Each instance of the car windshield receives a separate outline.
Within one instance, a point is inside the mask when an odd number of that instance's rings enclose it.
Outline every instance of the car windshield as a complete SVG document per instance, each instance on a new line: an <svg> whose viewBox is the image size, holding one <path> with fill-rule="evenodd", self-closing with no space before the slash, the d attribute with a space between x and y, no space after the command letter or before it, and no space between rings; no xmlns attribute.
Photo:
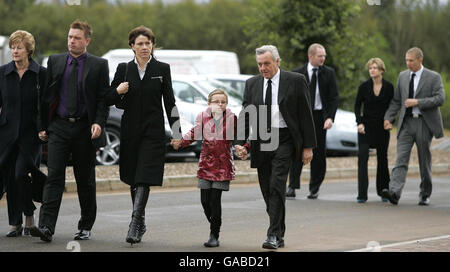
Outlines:
<svg viewBox="0 0 450 272"><path fill-rule="evenodd" d="M219 82L215 81L210 81L202 80L200 81L195 81L195 85L196 84L204 90L204 92L208 94L215 89L219 88L223 89L227 92L228 96L228 101L230 106L237 106L242 104L242 99L238 92L230 87L227 86Z"/></svg>
<svg viewBox="0 0 450 272"><path fill-rule="evenodd" d="M175 96L182 101L190 103L195 103L206 104L207 102L207 97L189 84L185 82L181 81L173 80L172 85L174 93Z"/></svg>

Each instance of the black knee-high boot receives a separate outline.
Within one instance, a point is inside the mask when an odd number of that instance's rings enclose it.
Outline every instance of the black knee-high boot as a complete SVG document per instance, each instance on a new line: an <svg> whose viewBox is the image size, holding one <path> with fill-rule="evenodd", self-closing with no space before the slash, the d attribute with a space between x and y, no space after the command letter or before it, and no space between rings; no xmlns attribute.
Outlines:
<svg viewBox="0 0 450 272"><path fill-rule="evenodd" d="M210 225L210 236L208 241L204 243L205 248L206 247L218 247L220 243L219 242L219 235L221 224L221 200L222 190L216 189L210 189L210 206L211 210Z"/></svg>
<svg viewBox="0 0 450 272"><path fill-rule="evenodd" d="M147 186L138 186L135 188L134 195L133 208L132 219L130 224L128 233L126 239L127 242L132 244L141 242L142 237L146 230L145 221L145 209L149 195L150 188ZM131 193L133 199L133 189Z"/></svg>

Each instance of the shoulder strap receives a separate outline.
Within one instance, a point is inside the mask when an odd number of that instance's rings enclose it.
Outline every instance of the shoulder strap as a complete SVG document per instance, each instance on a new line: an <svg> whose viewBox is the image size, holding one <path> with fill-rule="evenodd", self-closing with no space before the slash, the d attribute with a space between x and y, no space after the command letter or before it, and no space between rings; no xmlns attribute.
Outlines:
<svg viewBox="0 0 450 272"><path fill-rule="evenodd" d="M39 67L36 79L36 83L37 97L37 109L39 113L40 109L40 102L41 98L40 94L41 96L40 87L40 74L41 70L40 67Z"/></svg>
<svg viewBox="0 0 450 272"><path fill-rule="evenodd" d="M124 81L122 82L126 82L128 71L128 63L125 63L125 68Z"/></svg>

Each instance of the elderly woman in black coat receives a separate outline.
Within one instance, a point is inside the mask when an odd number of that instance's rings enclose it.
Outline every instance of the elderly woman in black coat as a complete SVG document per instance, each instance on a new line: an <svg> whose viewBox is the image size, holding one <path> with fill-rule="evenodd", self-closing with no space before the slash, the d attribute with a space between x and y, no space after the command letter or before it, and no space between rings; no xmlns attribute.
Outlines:
<svg viewBox="0 0 450 272"><path fill-rule="evenodd" d="M117 108L124 109L121 124L120 169L120 177L122 181L130 185L131 196L133 204L133 213L126 241L131 244L139 243L146 230L145 221L145 208L149 196L150 186L162 186L165 157L165 136L163 103L171 128L179 119L172 88L170 68L168 64L157 61L153 55L153 51L155 43L155 37L152 31L142 25L132 30L129 34L129 45L135 54L135 58L129 62L119 64L111 85L111 90L106 96L106 102L110 105L115 104ZM181 133L180 129L174 131L181 139Z"/></svg>
<svg viewBox="0 0 450 272"><path fill-rule="evenodd" d="M26 31L18 30L11 34L9 41L13 61L0 67L0 168L2 187L1 196L5 191L7 195L8 214L11 230L7 233L7 237L14 237L21 236L23 232L29 235L29 228L34 225L34 213L35 207L32 200L32 187L29 175L36 172L40 161L41 148L38 136L38 118L40 86L44 84L46 70L31 58L35 48L35 41L33 36ZM22 225L23 221L22 214L26 215L25 230Z"/></svg>

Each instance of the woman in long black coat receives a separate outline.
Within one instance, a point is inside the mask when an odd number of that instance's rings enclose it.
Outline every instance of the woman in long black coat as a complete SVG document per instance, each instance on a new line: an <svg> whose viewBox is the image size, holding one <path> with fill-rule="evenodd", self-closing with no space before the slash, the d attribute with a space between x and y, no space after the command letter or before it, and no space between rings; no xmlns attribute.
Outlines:
<svg viewBox="0 0 450 272"><path fill-rule="evenodd" d="M363 203L367 201L368 181L368 161L370 148L376 148L377 156L377 164L376 185L377 193L381 198L383 202L388 201L381 196L382 190L387 188L390 180L388 165L388 155L387 153L389 144L390 134L389 130L385 130L383 125L384 121L384 115L389 106L394 94L394 86L382 76L386 69L383 61L378 58L371 58L365 66L369 70L370 78L359 86L354 108L358 127L358 145L359 149L358 156L358 190L357 203ZM363 106L363 113L361 116L361 106Z"/></svg>
<svg viewBox="0 0 450 272"><path fill-rule="evenodd" d="M40 86L44 85L46 69L35 62L31 57L35 48L35 41L33 36L25 31L19 30L11 34L9 44L13 57L13 61L0 67L0 171L2 176L1 180L3 189L0 193L6 192L8 209L9 223L12 228L7 234L8 237L14 237L21 236L23 230L27 235L34 224L34 213L35 207L32 200L32 186L28 175L36 172L40 162L41 147L38 135L38 117ZM23 221L22 214L26 216L25 231L22 225Z"/></svg>
<svg viewBox="0 0 450 272"><path fill-rule="evenodd" d="M129 35L129 44L135 54L135 59L127 63L122 63L118 65L110 91L106 96L107 105L115 104L117 108L124 109L121 124L120 169L120 177L123 182L129 184L133 203L133 213L126 241L132 244L139 243L146 230L145 223L145 208L149 194L150 186L162 186L165 156L165 138L163 102L171 128L179 119L172 88L170 69L168 64L157 61L153 56L153 48L155 44L155 37L150 29L141 26L132 30ZM175 132L181 137L179 129Z"/></svg>

